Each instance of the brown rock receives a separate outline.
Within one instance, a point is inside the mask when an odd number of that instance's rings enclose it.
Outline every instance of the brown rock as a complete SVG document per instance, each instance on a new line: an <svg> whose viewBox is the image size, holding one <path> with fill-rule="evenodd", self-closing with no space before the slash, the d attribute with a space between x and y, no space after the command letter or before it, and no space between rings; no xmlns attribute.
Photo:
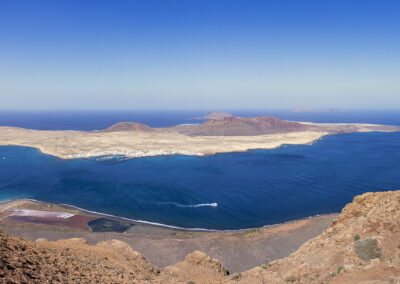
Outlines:
<svg viewBox="0 0 400 284"><path fill-rule="evenodd" d="M110 132L129 131L135 131L150 132L154 130L149 126L145 124L132 122L120 122L113 125L106 129L100 131L103 132Z"/></svg>
<svg viewBox="0 0 400 284"><path fill-rule="evenodd" d="M181 133L194 136L231 136L236 135L241 136L270 134L277 133L283 133L306 130L309 126L296 122L287 121L272 117L267 116L265 117L225 117L217 119L211 119L201 124L197 125L178 127L175 128Z"/></svg>
<svg viewBox="0 0 400 284"><path fill-rule="evenodd" d="M200 251L196 250L185 258L185 261L190 264L204 267L213 271L224 275L228 275L229 274L227 270L219 261L208 256L204 253Z"/></svg>

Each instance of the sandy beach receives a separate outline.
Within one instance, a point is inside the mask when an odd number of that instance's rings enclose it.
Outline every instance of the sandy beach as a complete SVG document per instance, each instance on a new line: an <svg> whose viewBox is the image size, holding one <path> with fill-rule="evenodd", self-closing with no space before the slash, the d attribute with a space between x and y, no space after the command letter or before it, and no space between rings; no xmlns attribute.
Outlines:
<svg viewBox="0 0 400 284"><path fill-rule="evenodd" d="M126 242L145 257L150 262L160 267L171 265L183 260L185 256L196 250L200 250L215 258L219 259L231 272L239 272L278 259L285 257L296 250L300 245L319 234L327 228L338 215L332 214L294 221L279 225L257 229L223 232L217 232L189 231L172 229L139 223L135 223L123 233L113 232L92 232L84 223L94 219L104 218L104 216L93 214L73 208L54 204L21 200L17 200L0 204L0 229L13 235L35 240L39 238L44 238L52 241L77 237L86 239L89 243L94 244L104 240L116 239ZM53 215L40 217L45 212L67 213L73 215L71 220L55 220ZM10 217L11 213L22 209L32 211L24 211L24 215L18 218L14 216ZM106 217L111 220L126 222L122 219Z"/></svg>

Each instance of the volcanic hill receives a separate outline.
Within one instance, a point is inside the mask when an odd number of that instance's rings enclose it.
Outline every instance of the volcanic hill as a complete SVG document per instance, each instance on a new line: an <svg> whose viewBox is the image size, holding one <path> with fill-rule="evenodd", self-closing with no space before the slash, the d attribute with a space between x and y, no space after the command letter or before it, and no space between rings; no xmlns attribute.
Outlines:
<svg viewBox="0 0 400 284"><path fill-rule="evenodd" d="M121 122L114 124L108 128L100 131L105 132L110 132L129 131L137 131L150 132L154 130L149 126L145 124L141 123L129 122Z"/></svg>
<svg viewBox="0 0 400 284"><path fill-rule="evenodd" d="M306 130L309 127L300 123L296 122L287 121L268 116L263 117L226 117L218 119L211 119L201 124L177 128L178 132L188 135L197 136L243 136L258 135L278 133L283 133Z"/></svg>

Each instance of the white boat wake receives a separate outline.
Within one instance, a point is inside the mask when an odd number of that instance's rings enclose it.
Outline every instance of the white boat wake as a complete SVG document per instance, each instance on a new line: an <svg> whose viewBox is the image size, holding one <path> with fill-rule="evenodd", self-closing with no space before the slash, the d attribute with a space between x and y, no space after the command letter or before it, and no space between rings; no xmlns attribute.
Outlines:
<svg viewBox="0 0 400 284"><path fill-rule="evenodd" d="M173 205L177 207L187 208L202 207L217 207L218 205L218 203L209 203L197 204L187 205L174 202L159 202L156 204L161 205Z"/></svg>

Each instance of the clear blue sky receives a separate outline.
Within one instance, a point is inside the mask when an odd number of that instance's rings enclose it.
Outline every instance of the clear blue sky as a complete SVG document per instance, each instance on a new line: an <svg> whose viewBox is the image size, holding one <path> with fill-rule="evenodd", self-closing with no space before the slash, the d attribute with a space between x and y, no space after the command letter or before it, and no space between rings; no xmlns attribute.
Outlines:
<svg viewBox="0 0 400 284"><path fill-rule="evenodd" d="M292 0L241 0L174 0L140 0L91 0L48 0L0 0L0 109L253 109L288 109L298 107L360 109L400 109L400 1L374 0Z"/></svg>

